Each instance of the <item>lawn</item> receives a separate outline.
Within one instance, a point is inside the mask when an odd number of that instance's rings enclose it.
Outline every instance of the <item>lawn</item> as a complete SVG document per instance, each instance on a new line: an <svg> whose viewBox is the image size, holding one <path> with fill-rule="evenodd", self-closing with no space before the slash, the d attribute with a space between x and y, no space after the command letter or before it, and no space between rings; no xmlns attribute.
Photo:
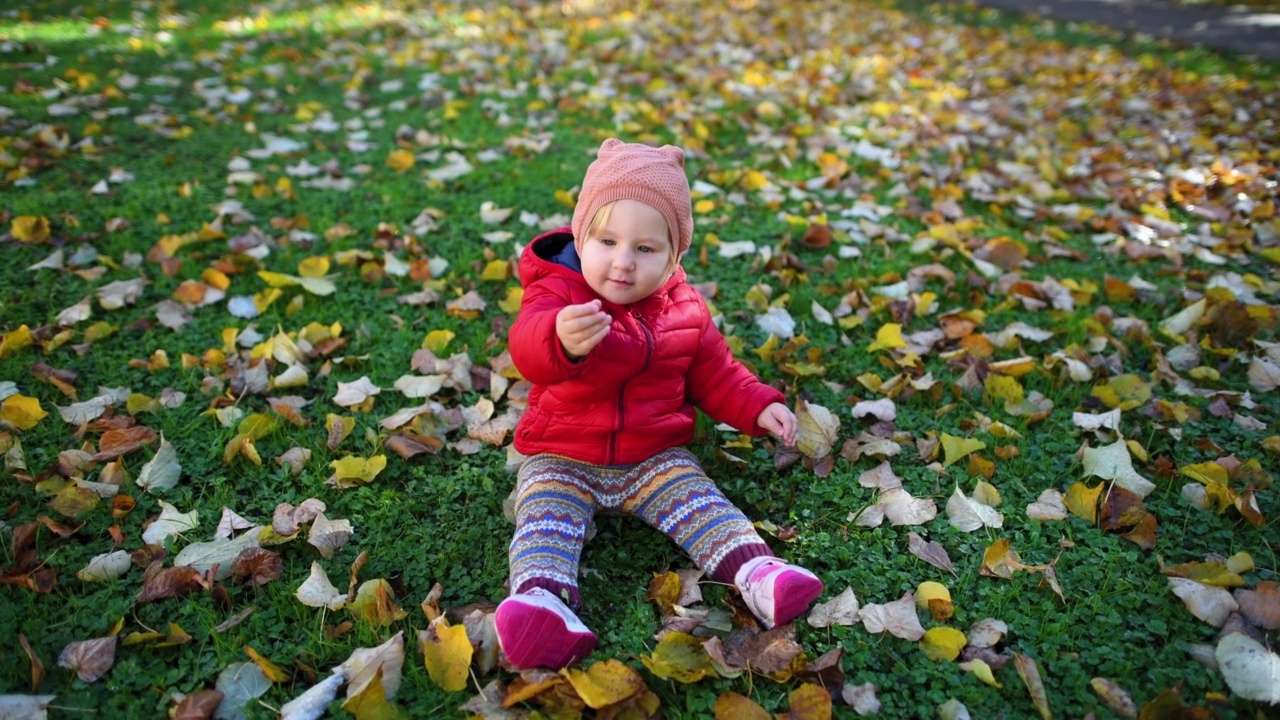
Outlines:
<svg viewBox="0 0 1280 720"><path fill-rule="evenodd" d="M877 710L880 717L1274 717L1280 697L1280 504L1273 481L1280 449L1280 216L1280 66L961 7L883 2L735 0L722 4L577 0L544 3L56 2L0 11L0 501L0 717L267 718L309 690L285 717L855 717ZM695 196L695 242L683 261L741 360L785 392L805 423L798 453L703 421L692 451L780 554L815 571L827 585L817 609L788 628L762 633L728 588L697 578L676 547L631 518L601 517L583 558L584 619L601 641L585 664L561 674L512 672L498 664L485 613L503 597L510 526L502 511L519 459L508 443L528 390L506 355L506 331L519 307L516 255L538 231L566 224L592 151L608 136L684 147Z"/></svg>

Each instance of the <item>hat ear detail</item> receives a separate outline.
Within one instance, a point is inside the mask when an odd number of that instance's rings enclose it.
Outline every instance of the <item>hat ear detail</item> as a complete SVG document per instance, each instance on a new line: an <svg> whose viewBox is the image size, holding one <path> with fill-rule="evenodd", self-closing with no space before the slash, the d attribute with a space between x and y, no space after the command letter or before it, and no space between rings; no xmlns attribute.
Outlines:
<svg viewBox="0 0 1280 720"><path fill-rule="evenodd" d="M612 137L605 140L600 147L597 154L602 155L607 152L611 152L625 145L624 141Z"/></svg>
<svg viewBox="0 0 1280 720"><path fill-rule="evenodd" d="M676 146L667 144L662 146L658 149L660 153L672 160L680 167L684 167L685 154L683 150Z"/></svg>

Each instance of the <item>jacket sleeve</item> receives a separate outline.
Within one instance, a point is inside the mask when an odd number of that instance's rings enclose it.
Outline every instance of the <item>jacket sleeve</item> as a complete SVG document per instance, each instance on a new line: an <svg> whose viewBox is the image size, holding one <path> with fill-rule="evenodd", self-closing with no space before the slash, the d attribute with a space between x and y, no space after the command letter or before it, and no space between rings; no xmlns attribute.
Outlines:
<svg viewBox="0 0 1280 720"><path fill-rule="evenodd" d="M556 317L559 311L572 303L567 287L554 281L535 282L526 288L518 317L510 329L508 344L512 360L522 376L536 385L553 385L578 376L589 366L589 356L576 363L568 358L556 334Z"/></svg>
<svg viewBox="0 0 1280 720"><path fill-rule="evenodd" d="M752 435L763 435L767 432L758 426L756 421L763 409L774 402L785 402L785 395L763 383L749 370L734 358L722 334L708 316L704 327L700 344L687 377L686 392L692 403L719 422L724 422Z"/></svg>

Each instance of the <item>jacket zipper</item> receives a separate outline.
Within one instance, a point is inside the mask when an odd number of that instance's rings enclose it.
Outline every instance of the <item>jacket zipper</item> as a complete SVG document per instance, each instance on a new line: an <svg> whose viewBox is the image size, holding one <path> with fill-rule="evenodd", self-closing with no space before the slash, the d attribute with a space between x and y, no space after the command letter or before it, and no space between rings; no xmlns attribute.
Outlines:
<svg viewBox="0 0 1280 720"><path fill-rule="evenodd" d="M617 398L618 416L618 429L611 434L607 465L617 464L617 440L619 432L625 427L625 389L631 378L627 379L620 387ZM647 370L652 360L654 348L653 334L638 312L633 311L632 315L645 334L646 344L646 353L645 360L640 371L637 375L641 374Z"/></svg>

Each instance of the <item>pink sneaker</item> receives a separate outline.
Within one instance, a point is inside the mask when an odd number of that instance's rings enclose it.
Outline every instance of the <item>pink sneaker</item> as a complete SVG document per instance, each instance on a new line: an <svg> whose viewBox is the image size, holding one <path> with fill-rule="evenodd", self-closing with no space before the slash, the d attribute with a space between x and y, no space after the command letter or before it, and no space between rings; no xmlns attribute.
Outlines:
<svg viewBox="0 0 1280 720"><path fill-rule="evenodd" d="M510 596L500 603L495 614L495 622L499 645L507 659L515 668L528 669L541 666L557 670L580 661L593 651L598 639L562 601L552 593L540 587L535 587L525 592Z"/></svg>
<svg viewBox="0 0 1280 720"><path fill-rule="evenodd" d="M823 590L823 584L812 572L774 557L761 556L751 559L742 565L736 573L734 583L748 607L767 629L790 622L805 611Z"/></svg>

